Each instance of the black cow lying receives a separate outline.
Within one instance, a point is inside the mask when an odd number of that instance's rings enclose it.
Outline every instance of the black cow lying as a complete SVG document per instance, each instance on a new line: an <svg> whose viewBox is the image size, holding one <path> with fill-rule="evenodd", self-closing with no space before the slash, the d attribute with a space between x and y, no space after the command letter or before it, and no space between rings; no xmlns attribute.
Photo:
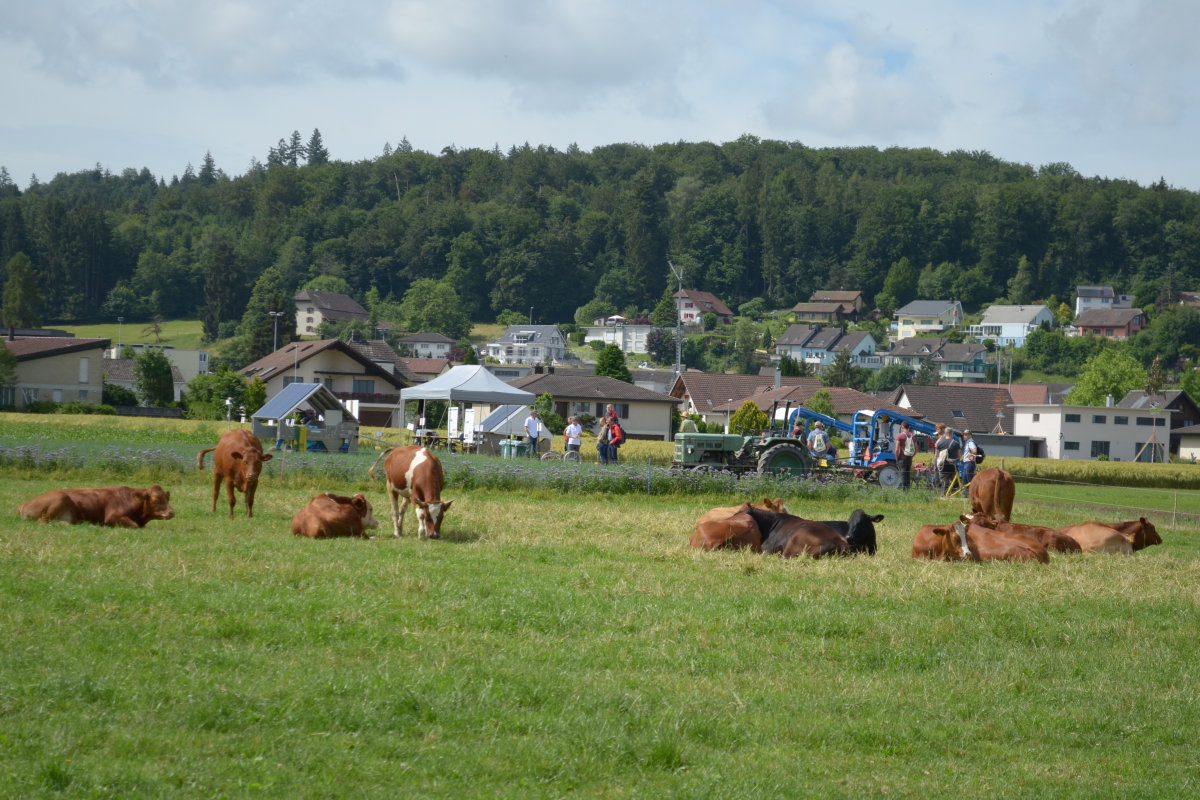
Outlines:
<svg viewBox="0 0 1200 800"><path fill-rule="evenodd" d="M861 509L856 509L846 522L834 521L822 522L837 532L847 539L850 552L865 552L873 556L877 551L876 534L874 523L882 522L884 518L882 514L871 516Z"/></svg>

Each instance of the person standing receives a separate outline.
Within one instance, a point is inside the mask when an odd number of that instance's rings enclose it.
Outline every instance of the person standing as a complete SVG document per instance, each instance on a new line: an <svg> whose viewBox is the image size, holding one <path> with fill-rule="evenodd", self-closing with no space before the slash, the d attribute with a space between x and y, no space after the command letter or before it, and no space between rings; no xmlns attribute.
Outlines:
<svg viewBox="0 0 1200 800"><path fill-rule="evenodd" d="M910 488L913 457L916 453L916 444L915 437L911 430L910 425L907 421L902 421L900 431L895 440L896 450L896 458L901 474L901 488L905 490Z"/></svg>
<svg viewBox="0 0 1200 800"><path fill-rule="evenodd" d="M953 476L957 469L957 463L961 454L961 448L955 437L953 430L945 427L937 444L935 462L938 468L943 486L947 486L953 481Z"/></svg>
<svg viewBox="0 0 1200 800"><path fill-rule="evenodd" d="M817 459L826 457L826 453L828 449L829 441L828 435L824 429L824 424L819 421L815 421L807 439L807 446L812 457Z"/></svg>
<svg viewBox="0 0 1200 800"><path fill-rule="evenodd" d="M537 409L533 408L530 413L525 422L525 430L528 442L528 456L537 458L540 424Z"/></svg>
<svg viewBox="0 0 1200 800"><path fill-rule="evenodd" d="M599 464L604 465L608 464L609 445L608 444L610 423L607 414L601 419L601 428L597 436L597 449Z"/></svg>
<svg viewBox="0 0 1200 800"><path fill-rule="evenodd" d="M569 424L564 431L566 439L566 452L570 452L579 453L581 445L581 438L582 428L579 422L579 418L572 415L569 419Z"/></svg>
<svg viewBox="0 0 1200 800"><path fill-rule="evenodd" d="M612 416L609 428L609 456L610 462L614 464L618 463L618 448L625 442L625 434L616 416Z"/></svg>
<svg viewBox="0 0 1200 800"><path fill-rule="evenodd" d="M970 430L964 430L962 435L964 443L962 448L963 452L963 483L964 487L968 486L973 479L976 467L976 461L978 453L978 447L974 440Z"/></svg>

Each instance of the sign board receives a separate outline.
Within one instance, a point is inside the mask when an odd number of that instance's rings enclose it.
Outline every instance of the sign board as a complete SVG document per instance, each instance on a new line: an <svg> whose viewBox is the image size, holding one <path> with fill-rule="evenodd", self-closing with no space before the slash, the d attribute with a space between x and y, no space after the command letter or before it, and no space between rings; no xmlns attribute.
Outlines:
<svg viewBox="0 0 1200 800"><path fill-rule="evenodd" d="M475 409L465 409L463 429L464 438L469 442L473 441L475 429Z"/></svg>
<svg viewBox="0 0 1200 800"><path fill-rule="evenodd" d="M448 437L452 439L457 438L458 434L459 412L459 407L449 407L447 416L448 422Z"/></svg>

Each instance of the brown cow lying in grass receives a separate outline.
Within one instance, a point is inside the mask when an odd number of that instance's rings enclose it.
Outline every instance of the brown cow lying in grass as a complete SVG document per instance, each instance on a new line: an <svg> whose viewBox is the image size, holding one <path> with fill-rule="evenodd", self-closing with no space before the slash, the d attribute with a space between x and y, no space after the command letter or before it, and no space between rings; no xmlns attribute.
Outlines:
<svg viewBox="0 0 1200 800"><path fill-rule="evenodd" d="M831 555L847 555L850 551L850 545L847 539L828 525L822 522L808 520L788 514L783 514L747 506L743 511L757 523L763 539L762 552L777 553L786 559L806 554L816 558Z"/></svg>
<svg viewBox="0 0 1200 800"><path fill-rule="evenodd" d="M1045 564L1049 561L1046 549L1040 542L1030 537L991 530L975 525L967 525L960 521L951 525L924 525L919 531L914 541L912 554L914 558L927 558L937 560L1000 561L1037 561Z"/></svg>
<svg viewBox="0 0 1200 800"><path fill-rule="evenodd" d="M998 521L990 518L982 513L964 514L959 518L962 522L1005 533L1027 536L1044 546L1048 551L1065 553L1072 552L1083 552L1080 544L1070 537L1056 529Z"/></svg>
<svg viewBox="0 0 1200 800"><path fill-rule="evenodd" d="M1121 534L1131 544L1131 551L1135 552L1150 546L1162 544L1163 540L1152 523L1147 518L1143 517L1136 520L1121 522L1093 522L1083 523L1083 525L1098 525L1112 529ZM1059 530L1070 537L1076 528L1082 528L1082 525L1065 527ZM1092 531L1093 536L1098 532Z"/></svg>
<svg viewBox="0 0 1200 800"><path fill-rule="evenodd" d="M688 547L707 550L726 549L739 549L748 548L757 553L762 551L762 536L757 524L745 511L752 507L748 503L730 517L698 523L688 543Z"/></svg>
<svg viewBox="0 0 1200 800"><path fill-rule="evenodd" d="M170 505L170 494L156 484L146 489L135 489L123 486L94 489L76 489L51 491L31 499L18 507L17 511L23 519L70 524L88 523L131 528L143 528L149 521L173 519L174 512Z"/></svg>
<svg viewBox="0 0 1200 800"><path fill-rule="evenodd" d="M373 514L373 508L362 493L349 497L325 493L316 496L294 517L291 526L292 533L315 539L343 537L356 537L369 538L365 531L378 528L379 524Z"/></svg>
<svg viewBox="0 0 1200 800"><path fill-rule="evenodd" d="M1079 544L1083 552L1132 555L1133 549L1128 537L1113 528L1099 522L1086 522L1081 524L1063 528L1060 532L1068 536Z"/></svg>
<svg viewBox="0 0 1200 800"><path fill-rule="evenodd" d="M715 508L704 514L696 523L697 528L706 523L728 519L742 510L743 506L737 507L725 507ZM772 499L764 497L762 504L754 504L754 507L786 514L791 513L781 498Z"/></svg>

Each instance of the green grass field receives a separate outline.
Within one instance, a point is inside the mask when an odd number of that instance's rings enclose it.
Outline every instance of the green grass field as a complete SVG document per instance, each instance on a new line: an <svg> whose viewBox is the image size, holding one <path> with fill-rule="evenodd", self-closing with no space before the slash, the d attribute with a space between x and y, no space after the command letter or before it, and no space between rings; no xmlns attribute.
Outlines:
<svg viewBox="0 0 1200 800"><path fill-rule="evenodd" d="M921 522L951 519L963 505L921 497L887 501L877 557L791 562L745 553L694 553L682 547L696 515L734 499L520 496L481 492L457 496L441 541L394 540L313 542L290 536L287 522L312 494L339 486L261 487L254 521L209 513L207 476L196 473L170 486L177 519L138 531L37 525L8 514L0 530L0 788L2 796L547 797L780 797L1182 796L1197 778L1200 529L1163 529L1165 544L1132 557L1055 557L1048 566L929 564L910 559L911 538ZM0 483L0 509L58 484L36 478ZM1017 517L1059 524L1079 518L1073 508L1018 503ZM794 509L813 518L844 518L851 509L833 502ZM383 494L369 495L383 518Z"/></svg>
<svg viewBox="0 0 1200 800"><path fill-rule="evenodd" d="M201 342L203 334L202 323L198 320L172 320L162 323L162 344L174 346L179 349L202 349L217 350L220 346L220 342L204 346ZM53 325L58 329L73 333L78 337L90 338L95 337L111 338L114 346L118 343L118 323L89 325ZM120 339L124 344L139 343L154 343L154 335L146 330L147 322L137 322L120 325Z"/></svg>

